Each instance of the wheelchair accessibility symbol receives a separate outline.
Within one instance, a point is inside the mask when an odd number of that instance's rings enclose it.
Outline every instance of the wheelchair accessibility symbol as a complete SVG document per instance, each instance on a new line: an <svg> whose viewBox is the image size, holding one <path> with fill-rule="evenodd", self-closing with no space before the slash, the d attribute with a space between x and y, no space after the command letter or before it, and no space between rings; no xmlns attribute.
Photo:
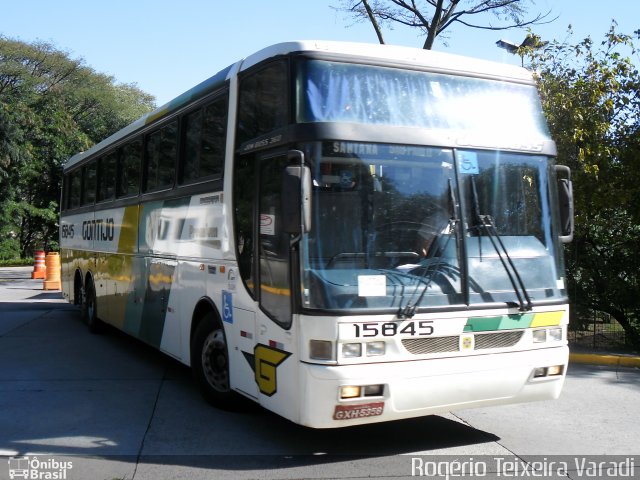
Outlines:
<svg viewBox="0 0 640 480"><path fill-rule="evenodd" d="M478 163L477 154L473 152L463 152L459 154L458 161L458 166L460 174L479 174L479 168Z"/></svg>
<svg viewBox="0 0 640 480"><path fill-rule="evenodd" d="M229 323L233 324L233 311L232 296L232 292L224 291L223 289L222 294L222 317L223 321Z"/></svg>

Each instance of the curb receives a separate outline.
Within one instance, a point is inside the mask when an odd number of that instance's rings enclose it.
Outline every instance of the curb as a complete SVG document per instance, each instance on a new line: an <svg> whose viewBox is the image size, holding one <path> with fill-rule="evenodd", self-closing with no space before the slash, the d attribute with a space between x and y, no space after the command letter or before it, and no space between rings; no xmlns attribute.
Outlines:
<svg viewBox="0 0 640 480"><path fill-rule="evenodd" d="M574 353L570 353L569 359L570 363L575 363L597 365L628 367L640 368L640 357L633 356L611 355L586 354Z"/></svg>

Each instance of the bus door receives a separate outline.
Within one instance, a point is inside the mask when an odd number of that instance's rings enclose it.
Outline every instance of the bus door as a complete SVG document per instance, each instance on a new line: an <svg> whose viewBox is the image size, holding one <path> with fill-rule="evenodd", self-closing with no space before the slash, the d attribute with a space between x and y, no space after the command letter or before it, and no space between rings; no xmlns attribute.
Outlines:
<svg viewBox="0 0 640 480"><path fill-rule="evenodd" d="M292 356L296 356L296 346L292 316L291 279L291 235L283 230L282 203L282 185L283 173L289 162L285 151L273 154L261 155L258 160L258 184L259 193L257 201L258 210L257 235L257 276L258 282L257 295L260 306L256 319L257 344L255 348L256 366L256 381L260 395L260 403L277 412L289 417L295 403L287 400L295 398L297 379L297 363ZM280 412L285 407L288 411Z"/></svg>

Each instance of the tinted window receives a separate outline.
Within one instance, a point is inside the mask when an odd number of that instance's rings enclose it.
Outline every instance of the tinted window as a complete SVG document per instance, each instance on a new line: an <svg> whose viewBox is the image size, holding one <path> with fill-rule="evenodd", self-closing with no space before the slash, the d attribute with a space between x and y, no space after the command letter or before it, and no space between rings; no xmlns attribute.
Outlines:
<svg viewBox="0 0 640 480"><path fill-rule="evenodd" d="M227 115L227 110L228 98L225 96L209 105L204 108L202 147L202 153L200 165L200 176L222 176L224 163Z"/></svg>
<svg viewBox="0 0 640 480"><path fill-rule="evenodd" d="M511 142L522 141L524 136L528 141L539 141L550 137L535 86L454 75L448 75L393 68L311 60L299 63L296 91L298 96L297 107L297 122L346 122L453 130L469 132L486 137L487 134L509 138Z"/></svg>
<svg viewBox="0 0 640 480"><path fill-rule="evenodd" d="M183 121L185 152L183 167L183 181L186 182L197 178L200 160L200 149L202 137L202 110L198 110L185 116Z"/></svg>
<svg viewBox="0 0 640 480"><path fill-rule="evenodd" d="M225 149L227 108L228 97L224 96L201 109L190 113L184 117L183 124L185 149L182 176L182 182L187 183L204 177L222 178Z"/></svg>
<svg viewBox="0 0 640 480"><path fill-rule="evenodd" d="M120 157L119 178L117 189L117 196L119 197L137 194L139 192L140 170L142 155L142 139L137 139L123 147Z"/></svg>
<svg viewBox="0 0 640 480"><path fill-rule="evenodd" d="M171 186L174 182L175 162L177 150L177 123L175 121L150 134L147 138L146 152L147 158L147 164L146 191Z"/></svg>
<svg viewBox="0 0 640 480"><path fill-rule="evenodd" d="M86 205L94 203L96 198L96 162L92 162L84 167L83 166L82 173L83 182L82 195L82 205Z"/></svg>
<svg viewBox="0 0 640 480"><path fill-rule="evenodd" d="M282 229L283 222L281 205L283 201L282 194L282 178L283 172L288 163L287 156L280 156L263 161L259 173L260 189L259 205L260 225L259 238L260 270L260 302L262 307L270 316L275 321L286 328L291 324L291 308L289 266L290 235Z"/></svg>
<svg viewBox="0 0 640 480"><path fill-rule="evenodd" d="M99 184L97 201L108 200L114 198L115 192L116 168L117 152L114 151L101 158L98 163L98 180Z"/></svg>
<svg viewBox="0 0 640 480"><path fill-rule="evenodd" d="M69 174L69 186L68 184L69 191L69 195L68 208L76 208L80 206L81 202L82 181L81 170L75 170Z"/></svg>
<svg viewBox="0 0 640 480"><path fill-rule="evenodd" d="M241 83L240 92L238 126L238 136L239 144L283 126L288 122L287 69L287 63L279 62L270 65L244 79Z"/></svg>

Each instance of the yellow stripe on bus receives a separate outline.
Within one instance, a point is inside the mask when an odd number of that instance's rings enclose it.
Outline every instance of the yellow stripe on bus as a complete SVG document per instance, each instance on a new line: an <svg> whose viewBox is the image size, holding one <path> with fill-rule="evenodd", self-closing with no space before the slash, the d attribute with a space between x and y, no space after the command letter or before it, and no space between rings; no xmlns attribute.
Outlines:
<svg viewBox="0 0 640 480"><path fill-rule="evenodd" d="M555 311L557 312L552 312L536 313L532 322L531 323L530 327L536 327L555 326L560 324L564 315L564 311Z"/></svg>
<svg viewBox="0 0 640 480"><path fill-rule="evenodd" d="M121 226L120 227L120 237L118 243L118 253L136 253L138 230L138 205L126 207L124 213Z"/></svg>

